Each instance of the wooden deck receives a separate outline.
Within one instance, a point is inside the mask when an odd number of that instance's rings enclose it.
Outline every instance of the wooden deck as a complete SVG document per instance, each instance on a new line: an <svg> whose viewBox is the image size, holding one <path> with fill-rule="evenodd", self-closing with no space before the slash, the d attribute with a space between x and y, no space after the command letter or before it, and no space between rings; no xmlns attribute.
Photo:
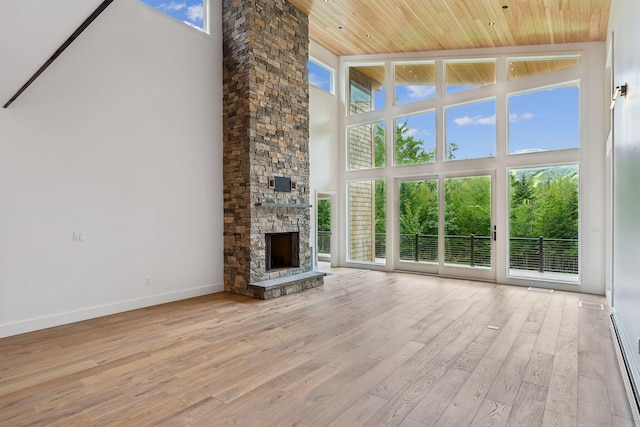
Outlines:
<svg viewBox="0 0 640 427"><path fill-rule="evenodd" d="M562 292L548 294L515 287L410 274L334 268L322 287L267 301L221 293L73 324L0 340L0 426L143 425L184 426L450 426L485 425L634 426L611 334L608 312L578 307L580 301L606 303L603 297Z"/></svg>

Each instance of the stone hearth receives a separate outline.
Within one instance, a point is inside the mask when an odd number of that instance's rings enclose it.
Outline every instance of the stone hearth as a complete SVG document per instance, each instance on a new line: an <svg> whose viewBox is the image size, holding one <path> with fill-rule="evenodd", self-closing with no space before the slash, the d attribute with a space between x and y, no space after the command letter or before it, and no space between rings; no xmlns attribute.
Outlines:
<svg viewBox="0 0 640 427"><path fill-rule="evenodd" d="M309 159L309 99L307 78L308 44L308 17L286 0L223 0L224 96L224 279L226 291L266 299L322 285L324 274L312 271L312 252L310 248ZM297 258L284 268L269 268L266 258L266 235L296 232Z"/></svg>

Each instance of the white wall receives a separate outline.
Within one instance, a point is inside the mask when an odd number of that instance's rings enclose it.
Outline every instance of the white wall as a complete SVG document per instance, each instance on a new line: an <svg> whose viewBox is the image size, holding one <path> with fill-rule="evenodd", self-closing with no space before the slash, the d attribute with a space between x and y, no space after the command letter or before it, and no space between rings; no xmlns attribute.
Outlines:
<svg viewBox="0 0 640 427"><path fill-rule="evenodd" d="M640 13L640 3L636 0L612 0L609 30L614 33L613 60L613 83L617 85L628 84L629 90L626 98L620 98L616 104L613 117L614 193L614 259L613 264L614 298L614 308L623 332L623 338L628 345L627 351L636 379L640 384L640 357L638 353L638 342L640 335L640 224L639 216L640 208L640 97L640 51L637 46L637 42L640 38L640 27L636 21Z"/></svg>
<svg viewBox="0 0 640 427"><path fill-rule="evenodd" d="M337 125L339 105L337 95L328 93L309 84L310 100L310 191L313 206L311 218L312 227L311 238L311 245L315 248L317 218L316 214L315 197L320 193L325 194L338 192L338 136L339 126ZM336 80L338 75L339 58L329 51L311 40L310 45L310 54L313 58L334 69ZM333 235L337 237L338 229L333 229ZM336 226L338 221L333 217L332 222ZM335 203L332 203L332 209L336 209ZM338 244L333 244L335 250Z"/></svg>
<svg viewBox="0 0 640 427"><path fill-rule="evenodd" d="M335 172L338 160L338 128L337 124L339 103L337 95L328 93L310 84L310 155L311 169L310 184L312 188L321 192L338 191L338 177ZM317 60L334 69L336 78L338 74L339 58L315 42L310 41L310 55Z"/></svg>
<svg viewBox="0 0 640 427"><path fill-rule="evenodd" d="M212 1L212 36L205 35L135 0L116 0L11 107L0 110L0 337L158 303L222 290L222 56L219 2ZM0 105L4 103L101 2L97 0L67 0L56 2L29 0L3 0L0 4ZM84 233L85 241L77 244L72 241L73 232Z"/></svg>

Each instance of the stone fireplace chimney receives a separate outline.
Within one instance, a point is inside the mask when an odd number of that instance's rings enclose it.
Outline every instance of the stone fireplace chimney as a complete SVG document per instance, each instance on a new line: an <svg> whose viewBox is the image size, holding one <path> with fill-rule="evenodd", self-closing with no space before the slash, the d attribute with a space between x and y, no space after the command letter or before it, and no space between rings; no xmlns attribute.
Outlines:
<svg viewBox="0 0 640 427"><path fill-rule="evenodd" d="M286 0L223 0L224 104L224 275L225 291L266 299L322 285L324 274L312 271L310 239L309 168L309 100L307 76L308 50L308 17Z"/></svg>

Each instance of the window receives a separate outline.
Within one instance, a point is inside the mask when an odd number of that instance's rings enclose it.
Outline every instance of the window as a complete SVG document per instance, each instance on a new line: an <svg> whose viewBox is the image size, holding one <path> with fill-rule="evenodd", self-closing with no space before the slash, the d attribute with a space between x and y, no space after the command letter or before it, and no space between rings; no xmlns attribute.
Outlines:
<svg viewBox="0 0 640 427"><path fill-rule="evenodd" d="M385 125L383 121L352 126L347 131L348 157L348 166L349 170L380 168L385 166Z"/></svg>
<svg viewBox="0 0 640 427"><path fill-rule="evenodd" d="M384 263L386 256L386 188L384 179L353 181L348 183L348 210L349 232L349 261Z"/></svg>
<svg viewBox="0 0 640 427"><path fill-rule="evenodd" d="M328 93L334 94L333 84L334 78L334 71L329 67L319 62L314 59L310 58L308 64L309 70L308 79L310 84Z"/></svg>
<svg viewBox="0 0 640 427"><path fill-rule="evenodd" d="M345 232L337 236L348 264L367 263L367 268L388 268L522 284L535 281L579 284L578 262L591 262L590 253L580 258L577 233L578 167L585 154L580 149L600 146L597 136L585 133L584 92L598 76L587 72L583 55L570 51L541 55L538 50L524 49L516 55L513 49L492 50L490 56L438 57L437 53L415 53L400 59L395 55L375 55L343 61L340 149L341 173L339 178L345 191L343 213ZM597 209L597 201L591 194L598 194L597 177L599 170L583 182L584 209ZM598 243L595 236L582 234L585 244ZM587 106L594 114L605 105Z"/></svg>
<svg viewBox="0 0 640 427"><path fill-rule="evenodd" d="M207 12L209 0L140 0L144 3L159 10L176 19L192 27L204 32L208 32Z"/></svg>
<svg viewBox="0 0 640 427"><path fill-rule="evenodd" d="M436 93L435 78L435 64L432 62L428 63L417 63L395 64L394 68L395 78L395 90L396 104L399 105L434 98Z"/></svg>
<svg viewBox="0 0 640 427"><path fill-rule="evenodd" d="M552 276L558 280L576 280L579 270L579 188L578 165L552 167L511 169L509 175L509 273L513 276L531 277Z"/></svg>
<svg viewBox="0 0 640 427"><path fill-rule="evenodd" d="M571 56L549 57L525 58L509 58L509 68L508 72L509 80L513 80L534 75L577 66L580 64L580 57L577 55L569 55Z"/></svg>
<svg viewBox="0 0 640 427"><path fill-rule="evenodd" d="M445 134L446 138L446 160L459 160L491 157L495 156L496 150L496 100L490 100L450 107L445 110L446 122Z"/></svg>
<svg viewBox="0 0 640 427"><path fill-rule="evenodd" d="M446 63L446 93L453 93L468 90L495 83L496 81L496 64L495 60L485 60L481 61L451 61Z"/></svg>
<svg viewBox="0 0 640 427"><path fill-rule="evenodd" d="M520 154L534 152L578 148L579 144L579 86L574 84L564 86L548 88L520 94L508 96L509 110L509 154Z"/></svg>
<svg viewBox="0 0 640 427"><path fill-rule="evenodd" d="M385 74L385 69L384 65L378 65L376 66L355 66L349 68L349 114L356 114L383 109L385 106L385 99L386 93L384 84Z"/></svg>
<svg viewBox="0 0 640 427"><path fill-rule="evenodd" d="M435 111L429 111L408 116L400 117L395 119L395 164L400 165L421 164L434 162L436 142L435 135L436 131L435 128L436 124Z"/></svg>

